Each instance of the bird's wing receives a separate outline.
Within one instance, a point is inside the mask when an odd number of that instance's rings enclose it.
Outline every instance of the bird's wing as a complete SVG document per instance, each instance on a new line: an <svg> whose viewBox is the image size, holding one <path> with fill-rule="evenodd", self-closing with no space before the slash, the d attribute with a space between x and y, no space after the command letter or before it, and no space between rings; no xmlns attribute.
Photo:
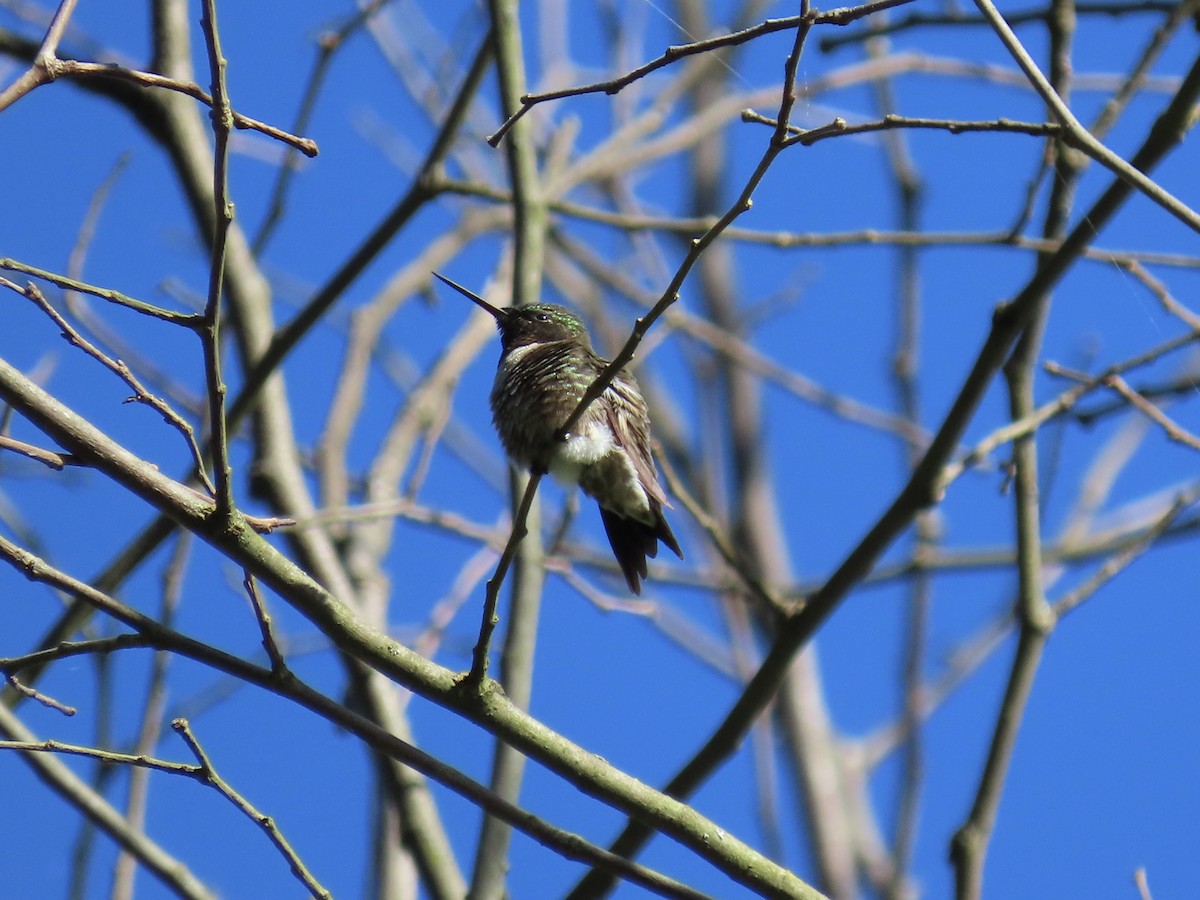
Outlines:
<svg viewBox="0 0 1200 900"><path fill-rule="evenodd" d="M620 372L606 390L608 398L607 411L609 422L618 444L626 448L637 474L649 497L660 505L671 506L659 482L649 442L650 425L646 404L635 382L630 375Z"/></svg>

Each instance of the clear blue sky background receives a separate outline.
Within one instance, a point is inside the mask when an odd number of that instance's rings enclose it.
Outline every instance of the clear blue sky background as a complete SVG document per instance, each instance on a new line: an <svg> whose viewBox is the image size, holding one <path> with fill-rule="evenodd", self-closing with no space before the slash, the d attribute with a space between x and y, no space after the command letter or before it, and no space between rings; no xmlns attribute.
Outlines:
<svg viewBox="0 0 1200 900"><path fill-rule="evenodd" d="M1195 537L1158 548L1061 624L1050 642L1024 722L986 866L989 898L1135 897L1131 873L1144 865L1157 898L1193 896L1200 817L1200 628ZM124 152L131 158L110 197L87 261L86 280L165 304L164 282L202 296L208 267L162 155L121 112L65 84L41 89L0 115L0 255L61 271L93 193ZM551 726L654 786L670 776L727 712L738 686L668 641L646 618L599 611L555 576L548 578L532 711ZM171 712L187 715L220 771L275 821L337 897L361 895L371 782L362 747L327 724L253 689L211 699L227 683L179 659L172 662ZM281 322L327 278L397 199L431 132L372 43L360 35L337 59L310 130L322 154L301 168L286 218L265 259ZM763 353L840 393L886 409L895 403L887 364L893 335L894 251L885 247L785 251L741 246L736 253L741 289L748 305L783 295L796 300L754 336ZM764 397L787 546L799 579L819 583L858 541L902 485L901 450L890 437L839 420L769 386ZM928 250L922 258L922 402L927 428L938 425L986 334L992 308L1025 282L1035 260L1015 249L964 248ZM882 143L866 136L792 150L777 162L740 226L797 232L895 227ZM948 841L969 810L1014 647L1010 639L930 718L916 874L928 897L949 895ZM926 187L922 221L928 230L999 229L1012 224L1042 146L1026 136L913 133L907 138ZM301 890L261 834L215 795L188 781L153 778L148 830L224 897L291 897ZM896 715L905 591L893 585L856 590L820 634L817 650L834 723L846 737L866 736ZM39 529L41 552L76 576L91 576L149 520L152 512L83 471L52 475L9 457L0 458L0 493ZM231 96L238 110L279 125L291 123L318 36L348 5L275 2L220 6ZM119 403L129 391L57 338L56 328L23 299L0 294L0 357L25 369L51 363L50 388L114 437L174 475L187 464L181 440L148 409ZM1080 262L1056 294L1043 358L1096 369L1181 333L1142 286L1110 264ZM0 896L61 896L77 818L12 753L0 753ZM431 209L387 248L286 368L300 440L316 440L337 373L347 319L447 221ZM410 634L477 547L456 536L402 524L394 553L392 628ZM1001 567L942 576L935 583L927 673L935 676L964 638L1002 614L1014 596L1015 572ZM254 656L259 637L235 572L196 546L177 627L233 651ZM923 75L897 81L898 110L911 116L1043 119L1039 102L1029 90ZM959 479L940 510L946 548L996 548L1012 540L1011 505L994 470ZM1107 500L1106 509L1195 480L1198 456L1150 429ZM531 764L522 805L604 845L624 819ZM1098 452L1129 420L1114 416L1089 429L1068 423L1046 509L1045 534L1057 535ZM38 735L89 744L95 732L92 662L61 663L40 686L81 711L73 720L27 704L21 713ZM484 733L418 698L409 707L419 745L486 782L492 751ZM0 567L0 656L25 652L56 616L56 598ZM731 833L760 845L749 754L744 750L697 795L696 805ZM1097 242L1104 247L1196 254L1197 235L1137 197ZM1126 72L1157 19L1081 21L1076 72ZM410 302L389 327L388 340L423 365L469 315L464 303L443 293L437 306ZM422 498L485 524L506 508L485 477L440 455ZM82 34L142 66L149 34L141 3L81 4L74 21ZM239 222L256 228L275 174L278 146L243 134L231 177ZM159 324L103 310L127 339L199 390L200 347ZM582 870L518 834L512 847L512 897L560 895ZM908 33L896 48L1014 68L997 39L981 28ZM413 28L419 13L456 36L456 63L475 49L485 15L475 4L394 4L396 28ZM456 398L455 416L504 471L485 405L495 353L489 349L469 371ZM316 651L293 659L298 672L336 695L341 670L313 628L278 601L272 605L284 634ZM115 744L129 741L142 710L147 653L114 660ZM656 839L642 859L722 898L745 893L666 839ZM791 38L780 35L751 44L734 63L733 83L748 90L777 80ZM798 106L803 124L874 117L868 89L857 86ZM393 386L375 378L352 465L366 464L398 398ZM613 99L599 95L545 108L550 117L580 116L583 149L607 135ZM1195 209L1199 159L1193 137L1154 174ZM617 6L648 21L639 61L686 39L654 4L630 1ZM681 171L664 165L637 186L642 201L666 214L683 214ZM650 593L715 635L721 618L708 595L652 585ZM689 409L678 335L641 363ZM468 867L480 813L461 799L438 794L452 837ZM1128 155L1169 95L1146 95L1106 142ZM438 661L466 668L482 590L452 624ZM768 134L760 125L734 125L730 185L748 177ZM570 54L602 67L590 4L574 4ZM120 593L125 602L155 612L162 551ZM480 288L500 251L493 241L448 267L455 279ZM803 60L802 84L859 57L859 48L821 54L816 32ZM966 435L970 445L1004 422L1007 398L996 385ZM871 782L885 828L891 825L899 767L889 759ZM1154 70L1168 77L1187 71L1199 44L1186 28ZM1197 270L1154 269L1183 303L1200 308ZM799 823L785 818L786 864L810 875ZM691 563L704 558L702 534L678 508L672 516ZM104 897L114 848L101 838L87 896ZM598 516L585 503L574 534L603 548ZM1078 212L1110 182L1094 165L1081 185ZM470 132L476 139L499 123L491 81L481 95L489 110ZM1200 432L1195 393L1170 408L1183 425ZM1072 105L1087 122L1106 95L1080 90ZM1050 582L1052 600L1080 581L1090 566ZM168 732L158 754L188 760L185 748ZM1143 377L1169 377L1186 361L1177 355ZM1042 60L1042 33L1026 27L1020 35ZM163 888L143 873L138 896L161 897ZM1052 398L1063 384L1040 376L1038 400ZM671 265L681 259L678 243L660 242ZM481 145L480 154L499 172L500 156ZM562 492L549 487L547 510L556 510ZM31 441L36 433L19 421L12 432ZM0 83L20 70L0 60ZM614 298L631 325L636 310ZM700 309L685 286L683 306ZM904 559L905 540L887 558Z"/></svg>

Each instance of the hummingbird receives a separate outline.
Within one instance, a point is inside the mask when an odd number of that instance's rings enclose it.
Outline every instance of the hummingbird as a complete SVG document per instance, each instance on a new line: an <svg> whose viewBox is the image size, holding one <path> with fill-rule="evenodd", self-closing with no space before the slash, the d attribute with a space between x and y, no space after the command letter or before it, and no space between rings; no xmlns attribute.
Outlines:
<svg viewBox="0 0 1200 900"><path fill-rule="evenodd" d="M590 405L568 435L561 435L562 426L609 361L594 352L585 325L575 313L560 305L541 303L501 309L442 275L432 274L491 314L497 323L502 349L489 401L494 424L509 458L530 471L548 472L568 488L577 485L597 503L610 545L631 592L640 596L642 579L647 577L647 557L656 557L660 540L682 560L683 555L662 510L671 507L659 482L650 445L650 425L647 406L634 379L622 370Z"/></svg>

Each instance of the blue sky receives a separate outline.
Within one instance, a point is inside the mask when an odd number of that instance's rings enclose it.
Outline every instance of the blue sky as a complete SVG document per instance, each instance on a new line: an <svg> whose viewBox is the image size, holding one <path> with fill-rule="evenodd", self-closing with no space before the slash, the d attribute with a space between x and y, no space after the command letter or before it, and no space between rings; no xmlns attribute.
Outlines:
<svg viewBox="0 0 1200 900"><path fill-rule="evenodd" d="M1194 532L1160 545L1059 624L1049 643L1022 726L986 865L986 897L1134 897L1133 870L1144 865L1156 897L1185 897L1194 884L1194 836L1200 829L1199 613ZM40 89L0 114L4 207L0 255L61 272L93 195L124 153L130 156L107 201L83 271L86 280L172 307L206 291L207 261L163 154L124 113L64 83ZM553 573L546 581L532 711L552 727L651 785L662 785L719 723L739 692L733 680L668 639L650 617L601 610ZM172 661L168 714L186 714L220 771L276 822L336 897L362 895L372 784L364 748L326 723L253 688L211 698L230 684L195 663ZM286 217L262 260L281 323L323 283L401 195L433 132L374 42L359 34L336 59L309 130L322 153L299 166ZM741 303L768 314L749 336L761 354L848 398L894 411L895 248L878 245L781 249L731 242ZM892 435L839 419L770 383L762 387L765 439L788 554L798 582L819 584L859 541L904 483L903 450ZM922 425L938 426L985 337L993 308L1026 283L1036 261L1026 249L933 247L920 254ZM881 139L863 135L790 150L777 161L738 226L765 232L822 233L895 227L895 201ZM929 898L952 893L947 842L970 808L1015 645L1010 636L931 716L924 731L925 777L913 873ZM896 581L853 590L819 634L816 647L831 720L850 747L896 716L907 590ZM1013 222L1044 145L1026 136L916 132L904 135L923 182L922 227L932 232L1005 229ZM40 552L75 576L92 576L152 517L151 509L88 472L49 473L7 454L0 458L0 496L38 536ZM0 357L28 372L42 365L49 389L116 439L174 476L187 468L183 442L148 408L122 402L129 389L61 341L53 324L14 292L1 295ZM263 836L214 794L188 781L153 777L148 830L222 896L295 896L299 888ZM1097 372L1185 330L1134 277L1109 262L1079 261L1057 288L1041 359ZM220 21L235 108L284 127L293 119L319 34L350 7L306 2L222 6ZM311 450L321 433L353 316L453 218L466 200L449 197L421 213L360 277L284 368L300 446ZM0 828L0 881L26 897L63 894L77 818L10 752L0 753L0 783L12 814ZM493 486L504 465L486 404L498 346L489 346L464 373L451 419L477 449L469 463L439 448L418 499L488 526L502 520L508 499ZM400 637L417 631L479 545L460 536L402 521L388 560L393 593L388 626ZM1016 570L1010 564L938 574L933 585L926 676L939 677L958 647L1007 611L1016 593ZM1138 428L1126 412L1086 427L1071 419L1043 432L1044 538L1063 532L1098 461ZM236 571L205 546L194 546L176 627L252 658L259 638ZM1028 88L912 72L894 81L897 109L908 116L1043 120L1041 104ZM1128 517L1132 504L1196 482L1197 454L1150 426L1136 443L1089 526L1093 532ZM1012 544L1013 502L994 467L960 477L937 511L946 550L993 550ZM386 21L458 75L482 33L485 13L476 4L395 4ZM388 361L417 370L430 363L469 317L468 304L440 289L434 302L410 299L386 327ZM677 331L639 361L639 378L672 399L690 449L704 453L702 394L689 363L700 350ZM96 676L90 660L60 662L38 687L81 710L72 720L26 703L20 714L40 737L95 744ZM521 800L525 807L604 846L624 819L532 763ZM1126 73L1159 19L1080 19L1074 71L1080 76ZM492 745L485 733L417 697L408 708L419 745L486 782ZM762 847L750 752L745 748L698 793L695 804L727 831ZM155 321L93 305L142 354L198 393L202 385L199 343ZM659 234L638 239L566 219L561 224L653 292L666 286L646 258L672 269L683 259L681 243ZM0 657L27 652L59 611L57 598L0 566ZM1146 200L1135 197L1096 242L1104 248L1196 255L1196 235ZM544 127L578 126L576 154L607 138L620 103L641 104L673 74L666 69L618 99L598 94L542 106ZM230 180L239 222L252 233L262 219L280 155L277 144L239 132ZM139 4L80 5L67 51L87 36L140 66L149 46L146 14ZM978 28L910 30L894 38L894 53L1015 68L994 35ZM338 697L342 672L321 634L277 598L269 598L298 674ZM557 896L581 876L581 868L520 835L512 844L511 896ZM113 745L125 746L140 721L150 654L130 652L112 660ZM376 370L349 456L355 472L369 463L404 392ZM728 638L713 594L652 578L647 598L720 642ZM571 84L613 75L590 4L570 4ZM481 141L500 121L491 77L461 143L475 167L453 166L451 174L503 179L502 157ZM687 181L675 156L631 181L641 207L664 217L687 214ZM640 859L720 898L743 890L665 838L656 839ZM733 91L776 84L791 37L779 34L749 44L730 65ZM876 118L869 89L862 83L799 102L802 123ZM634 64L686 39L654 3L617 3L623 22L646 21ZM767 129L734 121L726 125L730 200L764 149ZM1130 154L1170 94L1153 83L1104 141ZM445 272L477 290L491 277L506 244L496 235L473 243ZM465 669L483 595L478 586L449 627L436 660ZM779 782L785 863L806 878L813 874L787 774ZM461 799L437 793L461 865L468 868L481 814ZM1175 195L1197 207L1195 137L1153 173ZM671 569L711 574L714 555L679 503L670 516L688 558ZM803 86L862 60L861 46L821 53L815 31L800 68ZM159 609L162 549L122 588L121 599L148 613ZM997 380L964 436L968 447L1006 423L1007 397ZM871 797L889 834L901 770L893 755L871 777ZM1156 265L1150 271L1193 311L1200 283L1197 267ZM1196 35L1185 28L1167 48L1153 73L1178 79L1197 54ZM583 502L570 536L605 556L604 534L591 502ZM98 840L86 896L106 896L114 846ZM1130 378L1135 385L1170 379L1197 362L1183 351ZM1046 572L1051 601L1081 582L1101 560ZM1111 175L1093 164L1082 179L1074 218L1108 185ZM1195 390L1166 408L1185 429L1200 431ZM627 335L638 308L608 291L602 304ZM533 79L541 79L539 24L531 8L525 44ZM1081 88L1071 102L1087 123L1108 94ZM623 599L619 579L582 565L588 579ZM169 730L156 751L166 759L190 758ZM1039 373L1037 401L1054 398L1066 383ZM1039 28L1018 31L1039 62L1046 54ZM244 503L249 454L240 444L233 455ZM421 33L423 16L454 40L445 49ZM703 310L692 280L679 301L692 314ZM546 514L556 516L565 495L547 486ZM11 433L37 443L38 433L18 416ZM885 563L907 558L909 534L886 553ZM162 887L142 873L139 896L162 896ZM4 10L0 27L34 33ZM110 797L123 798L126 773L117 772ZM20 71L0 60L0 85ZM791 7L772 3L763 15L791 15ZM590 188L567 199L600 203ZM4 536L23 539L8 516Z"/></svg>

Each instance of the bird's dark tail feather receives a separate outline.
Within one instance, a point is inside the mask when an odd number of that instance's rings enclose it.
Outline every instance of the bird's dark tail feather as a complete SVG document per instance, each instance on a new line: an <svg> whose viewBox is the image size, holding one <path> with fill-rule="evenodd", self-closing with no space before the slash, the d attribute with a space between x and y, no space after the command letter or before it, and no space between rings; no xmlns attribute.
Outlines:
<svg viewBox="0 0 1200 900"><path fill-rule="evenodd" d="M677 541L660 509L655 509L656 523L652 526L635 519L623 517L613 511L600 507L601 517L615 557L630 589L636 595L641 595L641 579L648 577L647 557L656 557L660 540L682 560L683 556Z"/></svg>

